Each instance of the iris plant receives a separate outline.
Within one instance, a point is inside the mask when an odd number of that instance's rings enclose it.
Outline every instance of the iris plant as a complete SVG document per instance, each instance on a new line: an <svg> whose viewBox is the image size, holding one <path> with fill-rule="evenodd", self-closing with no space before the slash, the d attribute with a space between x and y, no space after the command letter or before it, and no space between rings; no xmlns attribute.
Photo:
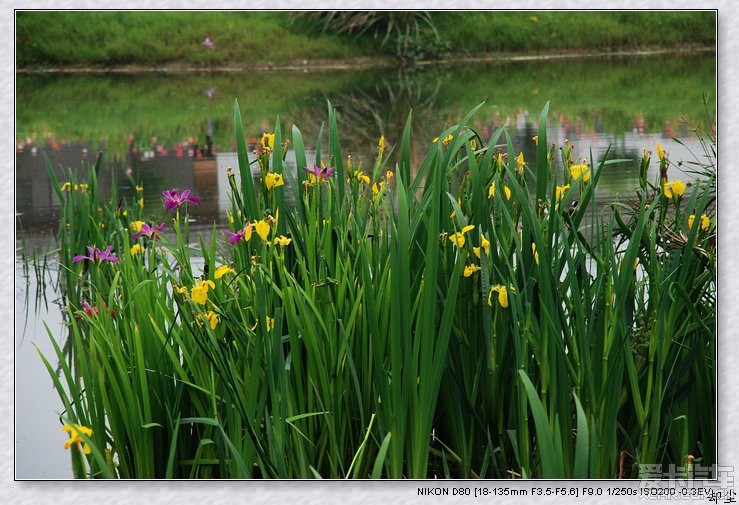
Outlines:
<svg viewBox="0 0 739 505"><path fill-rule="evenodd" d="M168 211L179 207L188 202L198 206L200 203L199 197L191 196L191 190L183 190L181 194L177 189L171 189L173 190L163 191L162 196L163 194L164 200L163 205Z"/></svg>
<svg viewBox="0 0 739 505"><path fill-rule="evenodd" d="M99 264L104 261L108 261L112 263L117 263L119 258L112 254L113 246L108 246L105 250L101 250L97 247L87 246L89 256L81 255L74 256L72 260L75 263L85 260L95 261Z"/></svg>

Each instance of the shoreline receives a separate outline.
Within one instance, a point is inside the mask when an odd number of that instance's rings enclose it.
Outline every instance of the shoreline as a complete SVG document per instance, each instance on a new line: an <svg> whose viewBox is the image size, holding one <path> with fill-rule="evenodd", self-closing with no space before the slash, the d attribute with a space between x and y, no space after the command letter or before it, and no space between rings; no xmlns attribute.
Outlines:
<svg viewBox="0 0 739 505"><path fill-rule="evenodd" d="M293 61L283 63L263 62L248 62L231 65L213 65L178 63L154 65L131 64L106 66L102 65L81 65L16 68L16 73L29 75L52 74L140 74L149 73L176 74L211 73L284 72L298 72L307 73L350 70L363 70L401 67L405 65L395 58L388 56L369 56L346 59L320 59ZM564 52L497 52L474 55L462 53L453 54L441 59L418 61L407 67L428 67L440 65L475 63L502 63L561 60L568 59L629 58L716 52L716 46L682 46L670 48L621 49L613 50L579 50Z"/></svg>

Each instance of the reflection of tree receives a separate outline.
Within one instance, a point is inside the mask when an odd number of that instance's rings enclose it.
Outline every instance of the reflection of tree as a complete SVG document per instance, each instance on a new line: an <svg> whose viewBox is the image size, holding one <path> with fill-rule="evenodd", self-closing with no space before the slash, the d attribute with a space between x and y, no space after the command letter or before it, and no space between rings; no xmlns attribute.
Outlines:
<svg viewBox="0 0 739 505"><path fill-rule="evenodd" d="M303 129L303 124L315 123L315 118L325 116L327 98L337 110L342 144L345 152L367 152L369 147L376 145L380 135L385 135L389 144L399 144L409 111L413 111L412 136L418 138L428 137L430 128L438 129L438 120L432 122L431 118L438 117L438 95L444 79L448 75L438 71L420 72L409 72L403 69L399 69L394 75L382 75L363 87L356 87L327 96L310 98L310 106L297 111L296 123Z"/></svg>

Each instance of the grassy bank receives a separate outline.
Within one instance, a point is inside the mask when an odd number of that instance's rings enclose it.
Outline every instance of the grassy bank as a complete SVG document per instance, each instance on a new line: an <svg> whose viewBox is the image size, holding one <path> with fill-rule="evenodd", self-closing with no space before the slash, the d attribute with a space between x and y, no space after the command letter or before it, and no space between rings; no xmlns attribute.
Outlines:
<svg viewBox="0 0 739 505"><path fill-rule="evenodd" d="M691 44L701 44L710 45L715 43L715 15L711 12L628 12L520 12L446 13L437 17L437 27L442 38L448 40L454 50L463 52L488 51L543 51L581 49L596 49L607 50L649 47L670 47Z"/></svg>
<svg viewBox="0 0 739 505"><path fill-rule="evenodd" d="M277 64L307 60L329 60L382 56L394 50L393 43L381 48L380 40L367 33L362 36L323 34L306 19L296 20L289 12L19 12L16 19L16 54L18 68L70 65L97 66L126 65L158 65L170 63L213 65L252 64L270 62ZM710 12L436 12L431 15L442 42L429 49L429 38L418 42L414 54L432 58L436 52L475 53L496 51L529 52L599 49L604 50L715 44L715 14ZM213 48L202 44L207 36L212 40Z"/></svg>

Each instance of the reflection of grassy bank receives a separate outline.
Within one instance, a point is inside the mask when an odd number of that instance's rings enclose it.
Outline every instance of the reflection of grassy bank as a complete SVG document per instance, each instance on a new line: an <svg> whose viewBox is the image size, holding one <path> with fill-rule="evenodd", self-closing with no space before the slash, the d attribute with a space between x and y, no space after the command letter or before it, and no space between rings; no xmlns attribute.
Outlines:
<svg viewBox="0 0 739 505"><path fill-rule="evenodd" d="M367 35L363 38L331 36L317 33L304 21L293 23L290 12L20 12L17 17L17 63L19 67L73 65L99 66L128 64L153 65L168 63L223 65L347 58L381 54L380 40ZM441 39L446 42L454 53L554 51L586 49L628 49L648 47L669 47L693 44L715 44L715 14L710 12L436 12L432 14ZM203 45L204 37L211 37L216 47L208 48Z"/></svg>
<svg viewBox="0 0 739 505"><path fill-rule="evenodd" d="M715 88L714 57L687 57L582 61L561 61L491 65L461 66L443 70L436 68L419 73L379 72L311 74L307 77L276 73L244 75L112 77L108 76L18 77L17 136L21 139L31 136L40 141L53 136L57 140L97 141L102 138L111 149L122 149L129 134L135 134L139 145L147 145L152 134L166 144L193 137L202 143L208 121L212 121L214 140L221 149L230 149L233 137L230 108L234 97L238 97L245 117L248 136L272 129L272 119L279 114L285 127L297 120L309 135L318 128L328 97L338 108L353 148L372 145L381 131L393 142L398 138L408 110L413 109L417 134L432 138L446 125L458 121L457 111L467 109L484 100L488 102L479 117L490 125L520 112L537 110L544 94L552 98L552 121L585 132L627 132L639 125L646 131L662 131L668 122L675 128L681 117L694 120L703 116L703 106L696 99ZM215 90L212 100L206 96L207 89Z"/></svg>
<svg viewBox="0 0 739 505"><path fill-rule="evenodd" d="M595 61L557 61L528 64L509 64L490 67L483 73L472 67L460 67L447 82L447 89L440 94L448 98L444 109L451 111L472 106L485 98L489 107L505 117L513 109L535 111L541 107L542 95L551 98L553 118L577 125L584 132L601 131L625 132L634 127L635 120L642 118L645 129L649 131L660 130L666 122L676 123L681 117L692 120L703 116L704 109L699 100L703 93L713 95L715 86L715 59L711 56L629 59L610 59ZM451 115L449 121L461 119Z"/></svg>
<svg viewBox="0 0 739 505"><path fill-rule="evenodd" d="M432 138L446 125L459 121L458 113L486 99L477 128L490 127L521 112L539 109L544 94L552 99L552 121L581 132L625 132L639 126L646 132L663 131L667 123L677 130L681 116L693 123L703 116L703 105L696 100L705 92L710 94L715 86L713 57L692 57L554 62L456 67L451 71L434 68L421 73L369 72L312 74L307 77L281 74L223 75L114 77L110 76L18 77L17 135L21 140L31 135L38 143L46 139L93 141L104 138L109 149L122 149L129 134L135 134L138 145L147 146L152 134L165 146L192 137L202 144L208 120L212 122L214 142L222 149L230 150L233 137L230 108L233 97L239 97L249 136L272 129L274 116L281 115L283 127L298 121L312 144L328 99L337 106L350 149L355 150L373 145L382 131L392 143L397 141L409 110L414 109L414 135ZM210 88L215 94L211 100L205 94Z"/></svg>
<svg viewBox="0 0 739 505"><path fill-rule="evenodd" d="M349 74L334 74L306 79L296 79L277 74L260 74L248 76L229 75L161 76L114 77L110 76L18 77L18 137L22 139L28 136L43 139L96 141L102 138L113 149L122 147L129 134L135 134L138 143L147 142L152 135L157 135L159 143L167 144L193 137L202 143L208 120L213 121L215 143L229 148L233 138L230 108L234 97L239 97L244 114L247 132L253 135L273 127L273 118L278 115L289 121L292 109L301 107L301 99L325 91L329 94L357 84L358 78ZM213 89L214 96L211 100L205 93Z"/></svg>

